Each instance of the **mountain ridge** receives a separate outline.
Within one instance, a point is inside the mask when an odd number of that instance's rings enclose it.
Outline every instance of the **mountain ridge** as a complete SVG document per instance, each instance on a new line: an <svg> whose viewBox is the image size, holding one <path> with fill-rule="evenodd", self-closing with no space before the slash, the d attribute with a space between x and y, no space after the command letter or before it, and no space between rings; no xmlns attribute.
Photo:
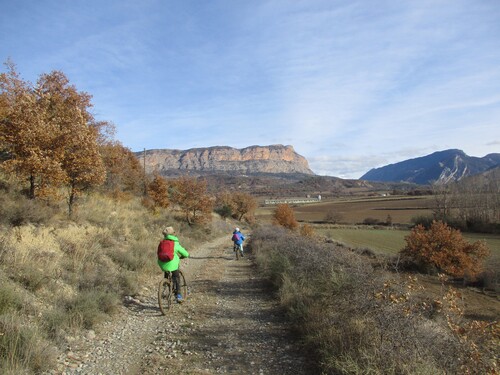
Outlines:
<svg viewBox="0 0 500 375"><path fill-rule="evenodd" d="M437 151L428 155L407 160L372 169L359 178L362 180L385 182L406 182L420 184L444 184L454 181L459 181L463 178L477 174L500 165L500 153L490 153L483 157L478 157L468 156L464 151L457 149L448 149L441 151Z"/></svg>
<svg viewBox="0 0 500 375"><path fill-rule="evenodd" d="M295 152L292 145L278 145L264 146L255 145L239 149L227 146L216 146L201 148L192 148L187 150L171 149L152 149L134 153L137 157L143 159L147 172L157 172L163 175L176 175L188 172L192 175L201 175L209 173L240 174L254 175L259 174L294 174L315 175L309 167L308 161L302 156Z"/></svg>

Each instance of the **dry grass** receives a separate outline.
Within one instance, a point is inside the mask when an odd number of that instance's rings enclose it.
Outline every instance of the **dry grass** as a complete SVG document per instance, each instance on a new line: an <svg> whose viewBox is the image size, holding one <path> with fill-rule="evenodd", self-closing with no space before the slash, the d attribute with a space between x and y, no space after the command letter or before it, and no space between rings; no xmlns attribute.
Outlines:
<svg viewBox="0 0 500 375"><path fill-rule="evenodd" d="M433 374L456 373L486 373L495 359L486 349L479 360L473 346L481 340L472 343L447 327L450 320L460 325L462 319L452 308L437 310L414 278L404 278L373 267L367 258L360 256L344 247L314 242L275 228L260 228L252 233L252 250L256 255L260 269L272 280L279 291L280 298L297 330L302 336L306 347L317 359L324 374ZM450 299L441 299L441 306L449 304Z"/></svg>
<svg viewBox="0 0 500 375"><path fill-rule="evenodd" d="M162 229L169 224L176 227L181 242L188 249L220 233L230 233L231 223L215 219L211 225L203 227L191 227L178 221L174 213L170 212L152 214L140 204L140 199L116 200L95 195L84 197L80 200L72 220L56 215L45 205L27 201L21 196L8 194L0 189L0 202L10 202L2 207L2 220L0 224L0 370L1 374L38 373L54 367L56 346L64 348L68 337L86 329L97 329L100 322L110 318L119 306L124 296L137 294L144 281L160 272L156 262L156 247L162 236Z"/></svg>

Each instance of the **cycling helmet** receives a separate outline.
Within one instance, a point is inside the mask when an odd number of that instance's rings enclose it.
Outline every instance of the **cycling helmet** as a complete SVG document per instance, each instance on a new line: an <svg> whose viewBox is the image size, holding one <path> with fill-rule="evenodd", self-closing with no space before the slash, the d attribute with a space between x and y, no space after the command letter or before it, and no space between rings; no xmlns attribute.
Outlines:
<svg viewBox="0 0 500 375"><path fill-rule="evenodd" d="M162 235L173 235L175 232L174 228L170 226L164 229L162 233L164 234Z"/></svg>

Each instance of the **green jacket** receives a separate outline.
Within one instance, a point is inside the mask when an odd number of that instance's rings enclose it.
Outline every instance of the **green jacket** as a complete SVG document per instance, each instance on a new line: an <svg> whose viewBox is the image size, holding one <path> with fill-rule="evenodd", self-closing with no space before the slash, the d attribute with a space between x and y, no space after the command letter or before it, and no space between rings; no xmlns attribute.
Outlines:
<svg viewBox="0 0 500 375"><path fill-rule="evenodd" d="M164 239L174 241L174 257L171 261L165 262L158 260L158 264L163 271L169 271L171 272L176 270L179 268L180 260L180 256L187 258L189 257L188 251L181 246L177 237L172 235L167 235Z"/></svg>

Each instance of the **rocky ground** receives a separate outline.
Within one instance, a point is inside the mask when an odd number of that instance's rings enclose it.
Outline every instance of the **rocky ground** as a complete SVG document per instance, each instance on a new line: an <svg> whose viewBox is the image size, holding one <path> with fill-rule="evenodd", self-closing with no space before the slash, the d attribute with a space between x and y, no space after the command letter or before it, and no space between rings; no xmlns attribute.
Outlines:
<svg viewBox="0 0 500 375"><path fill-rule="evenodd" d="M160 278L160 273L145 286L140 296L128 298L125 305L112 321L71 341L66 352L59 360L59 366L52 374L230 374L314 374L313 367L304 354L299 351L276 301L266 288L265 281L258 274L249 255L237 261L233 256L231 244L225 236L191 251L191 258L184 260L182 267L190 287L190 292L186 303L174 305L168 316L161 316L157 302L156 285Z"/></svg>

